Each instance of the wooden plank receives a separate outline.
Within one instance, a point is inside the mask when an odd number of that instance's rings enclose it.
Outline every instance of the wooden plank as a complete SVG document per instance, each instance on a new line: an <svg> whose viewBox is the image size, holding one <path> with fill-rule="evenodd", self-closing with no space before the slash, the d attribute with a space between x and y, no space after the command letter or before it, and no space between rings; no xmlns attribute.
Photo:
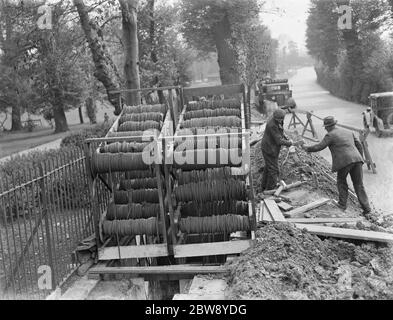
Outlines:
<svg viewBox="0 0 393 320"><path fill-rule="evenodd" d="M301 207L297 208L285 213L284 214L285 217L291 217L297 214L305 213L306 212L319 207L331 201L330 199L320 199L318 200Z"/></svg>
<svg viewBox="0 0 393 320"><path fill-rule="evenodd" d="M180 279L179 282L179 288L180 294L187 294L189 291L190 286L192 282L192 280L190 279Z"/></svg>
<svg viewBox="0 0 393 320"><path fill-rule="evenodd" d="M317 235L329 237L333 237L347 239L352 239L368 241L389 243L393 243L393 234L380 232L369 231L349 229L331 227L314 225L300 224L295 224L296 227L300 229L306 229L309 233Z"/></svg>
<svg viewBox="0 0 393 320"><path fill-rule="evenodd" d="M167 244L156 244L152 245L130 246L124 246L116 247L118 246L110 247L100 248L98 252L98 260L112 260L134 258L159 257L168 256Z"/></svg>
<svg viewBox="0 0 393 320"><path fill-rule="evenodd" d="M98 280L80 279L73 284L59 299L60 300L85 300L93 289L94 289L99 281Z"/></svg>
<svg viewBox="0 0 393 320"><path fill-rule="evenodd" d="M193 279L188 293L190 294L207 295L220 295L224 296L228 286L227 282L223 279L210 279L196 275Z"/></svg>
<svg viewBox="0 0 393 320"><path fill-rule="evenodd" d="M203 256L220 255L233 254L240 253L248 249L252 245L253 241L251 240L238 240L234 241L216 242L208 243L186 244L173 246L174 250L174 258L191 257Z"/></svg>
<svg viewBox="0 0 393 320"><path fill-rule="evenodd" d="M242 93L242 88L240 84L235 84L231 85L213 86L208 87L188 88L184 88L183 90L183 94L187 101L190 97L196 96L219 95L223 94L225 97L229 96L234 96L238 94Z"/></svg>
<svg viewBox="0 0 393 320"><path fill-rule="evenodd" d="M217 266L177 265L165 265L163 266L148 266L126 267L97 267L90 269L89 273L94 274L136 274L140 275L157 274L216 274L225 274L229 270L222 266Z"/></svg>
<svg viewBox="0 0 393 320"><path fill-rule="evenodd" d="M360 218L339 218L333 217L335 218L289 218L288 217L287 222L293 223L308 224L312 224L331 223L351 223L361 221L364 219Z"/></svg>
<svg viewBox="0 0 393 320"><path fill-rule="evenodd" d="M281 211L274 200L266 199L264 201L267 208L274 222L285 222L286 220Z"/></svg>
<svg viewBox="0 0 393 320"><path fill-rule="evenodd" d="M293 209L293 206L286 203L286 202L280 201L282 202L278 202L277 204L280 209L284 211L289 211Z"/></svg>

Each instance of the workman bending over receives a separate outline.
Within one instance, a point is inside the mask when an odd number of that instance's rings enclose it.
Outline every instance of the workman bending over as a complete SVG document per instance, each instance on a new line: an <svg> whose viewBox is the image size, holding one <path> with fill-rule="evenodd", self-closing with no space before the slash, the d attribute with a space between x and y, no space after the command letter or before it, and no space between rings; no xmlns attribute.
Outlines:
<svg viewBox="0 0 393 320"><path fill-rule="evenodd" d="M289 147L293 145L293 141L287 138L284 133L283 127L285 115L285 111L278 109L274 111L272 119L266 124L266 127L262 141L262 154L265 162L265 166L263 171L262 184L262 192L266 190L272 190L276 188L278 182L279 170L279 165L278 163L280 150L282 145Z"/></svg>
<svg viewBox="0 0 393 320"><path fill-rule="evenodd" d="M363 175L362 166L364 162L362 157L363 151L362 145L354 133L347 130L341 129L336 127L337 121L332 117L328 117L324 119L324 126L326 131L328 132L320 143L312 146L302 146L308 152L318 152L328 147L330 149L332 157L332 171L337 173L337 186L339 194L339 200L337 205L341 210L346 210L347 206L348 191L347 176L350 174L356 194L364 215L369 215L371 211L368 198L363 183Z"/></svg>

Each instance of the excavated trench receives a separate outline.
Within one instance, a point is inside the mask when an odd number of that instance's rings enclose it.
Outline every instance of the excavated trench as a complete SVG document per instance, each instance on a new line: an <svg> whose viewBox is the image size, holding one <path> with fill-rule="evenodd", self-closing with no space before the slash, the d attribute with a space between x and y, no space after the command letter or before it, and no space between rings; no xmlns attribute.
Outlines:
<svg viewBox="0 0 393 320"><path fill-rule="evenodd" d="M301 300L340 299L393 299L393 253L391 245L369 242L340 240L315 236L288 224L266 223L259 227L256 244L237 259L226 264L230 269L230 274L227 278L229 286L229 299L278 299ZM317 196L337 199L337 191L335 183L326 177L326 173L331 175L329 163L317 154L310 155L299 149L296 154L288 160L282 168L282 179L287 183L303 180L308 182L293 193L301 206ZM371 221L359 222L355 225L332 225L338 227L378 231L392 232L393 219L387 217L382 219L375 214ZM341 212L332 206L327 205L311 213L313 217L361 216L361 211L355 198L350 198L346 213ZM252 165L254 185L257 199L262 198L260 184L264 162L261 152L260 142L252 148ZM280 155L280 165L286 156L287 149L283 148ZM296 139L296 133L289 133L292 138Z"/></svg>

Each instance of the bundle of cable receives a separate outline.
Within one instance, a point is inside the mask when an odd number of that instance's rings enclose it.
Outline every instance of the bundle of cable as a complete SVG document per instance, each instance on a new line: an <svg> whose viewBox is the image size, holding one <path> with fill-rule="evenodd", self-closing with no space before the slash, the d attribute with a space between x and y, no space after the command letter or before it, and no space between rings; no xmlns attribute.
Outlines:
<svg viewBox="0 0 393 320"><path fill-rule="evenodd" d="M120 172L124 171L137 170L145 170L149 167L143 159L142 154L144 153L97 153L93 153L92 160L92 168L93 172L98 173Z"/></svg>
<svg viewBox="0 0 393 320"><path fill-rule="evenodd" d="M193 136L178 138L174 138L174 144L175 148L181 145L185 149L207 149L205 148L213 149L218 148L229 149L242 148L242 138L241 134L235 135L218 135L220 136L214 135L198 136Z"/></svg>
<svg viewBox="0 0 393 320"><path fill-rule="evenodd" d="M181 127L184 128L206 127L236 127L240 128L242 126L242 122L240 118L235 116L231 116L227 117L223 117L201 118L197 118L189 120L186 120L181 123Z"/></svg>
<svg viewBox="0 0 393 320"><path fill-rule="evenodd" d="M140 137L144 136L145 132L143 131L128 131L126 132L108 132L107 137ZM150 133L154 135L154 133L157 131L153 131Z"/></svg>
<svg viewBox="0 0 393 320"><path fill-rule="evenodd" d="M157 187L157 179L155 178L142 178L142 179L122 180L120 180L119 189L119 190L148 189L153 189Z"/></svg>
<svg viewBox="0 0 393 320"><path fill-rule="evenodd" d="M245 201L247 198L247 194L245 182L240 180L232 179L225 180L209 181L204 181L177 186L174 190L176 200L184 202L195 201L203 202L207 201L232 200L240 200Z"/></svg>
<svg viewBox="0 0 393 320"><path fill-rule="evenodd" d="M159 112L157 113L165 114L167 110L167 106L164 104L157 104L155 105L147 105L129 106L125 106L123 110L123 114L144 113Z"/></svg>
<svg viewBox="0 0 393 320"><path fill-rule="evenodd" d="M130 121L134 121L141 122L149 120L153 121L160 122L163 120L163 114L158 112L149 112L147 113L138 113L124 114L120 117L119 121L119 125L123 124L125 122Z"/></svg>
<svg viewBox="0 0 393 320"><path fill-rule="evenodd" d="M193 111L186 112L184 115L184 120L189 120L195 118L213 117L224 116L234 116L241 117L241 110L238 108L222 108L218 109L205 109Z"/></svg>
<svg viewBox="0 0 393 320"><path fill-rule="evenodd" d="M158 189L136 189L138 190L119 191L115 191L114 194L114 203L117 204L140 203L159 203L159 196Z"/></svg>
<svg viewBox="0 0 393 320"><path fill-rule="evenodd" d="M246 216L249 214L248 209L248 203L243 201L215 201L211 202L207 202L199 203L191 202L183 203L181 206L181 217L191 217L189 216L199 217L215 215L225 215L229 214Z"/></svg>
<svg viewBox="0 0 393 320"><path fill-rule="evenodd" d="M182 136L199 135L224 134L227 133L238 133L240 137L241 135L242 130L240 128L236 127L229 127L211 126L213 127L206 126L208 127L199 128L195 128L179 129L177 132L177 136L182 137Z"/></svg>
<svg viewBox="0 0 393 320"><path fill-rule="evenodd" d="M126 179L137 179L148 178L152 178L156 177L155 171L150 169L148 170L139 170L129 171L125 172L124 177Z"/></svg>
<svg viewBox="0 0 393 320"><path fill-rule="evenodd" d="M160 212L160 208L159 204L146 203L146 204L135 203L124 205L117 205L112 202L108 206L106 216L106 220L116 220L139 219L141 218L146 219L152 217L157 217L158 213Z"/></svg>
<svg viewBox="0 0 393 320"><path fill-rule="evenodd" d="M125 122L119 126L118 131L118 132L133 131L145 131L151 129L160 130L161 124L158 122L149 120L143 122L129 121Z"/></svg>
<svg viewBox="0 0 393 320"><path fill-rule="evenodd" d="M125 153L142 152L149 143L150 142L141 142L143 143L135 142L130 142L132 143L124 142L114 142L116 143L111 143L104 145L100 147L100 152L103 153Z"/></svg>
<svg viewBox="0 0 393 320"><path fill-rule="evenodd" d="M232 167L240 167L242 164L242 150L238 148L230 149L219 148L215 149L188 149L181 151L175 150L173 153L173 167L178 168L185 170L196 170L208 168L223 167L229 166Z"/></svg>
<svg viewBox="0 0 393 320"><path fill-rule="evenodd" d="M177 170L177 179L178 185L186 184L196 182L207 180L219 180L232 178L236 178L236 176L232 176L231 169L230 167L225 167L221 168L210 168L203 170L199 170L187 171Z"/></svg>
<svg viewBox="0 0 393 320"><path fill-rule="evenodd" d="M188 234L198 234L203 233L207 234L216 233L231 233L239 231L251 231L250 220L248 216L231 215L224 215L222 216L198 217L190 217L179 220L179 227L182 232Z"/></svg>
<svg viewBox="0 0 393 320"><path fill-rule="evenodd" d="M239 110L241 106L241 102L239 99L233 98L235 99L214 100L199 101L195 103L189 103L187 107L187 110L191 111L195 111L203 109L210 109L231 108L239 108Z"/></svg>
<svg viewBox="0 0 393 320"><path fill-rule="evenodd" d="M157 218L153 217L152 218L144 219L119 220L110 221L106 220L102 223L103 234L110 236L116 236L121 237L131 235L144 235L142 234L151 235L156 235L158 230L157 229L158 224L157 222Z"/></svg>

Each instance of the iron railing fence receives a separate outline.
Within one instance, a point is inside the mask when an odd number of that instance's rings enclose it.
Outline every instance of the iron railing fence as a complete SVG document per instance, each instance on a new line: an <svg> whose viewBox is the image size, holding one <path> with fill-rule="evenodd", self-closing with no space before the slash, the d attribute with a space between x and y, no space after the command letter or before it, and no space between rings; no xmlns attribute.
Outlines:
<svg viewBox="0 0 393 320"><path fill-rule="evenodd" d="M43 299L72 273L77 266L72 258L72 253L80 241L94 233L94 228L92 216L92 207L89 190L89 177L86 171L86 159L82 150L78 148L72 148L57 153L39 164L19 169L7 175L3 174L0 180L0 299ZM104 210L109 200L110 193L103 183L99 183L97 189L100 209Z"/></svg>

